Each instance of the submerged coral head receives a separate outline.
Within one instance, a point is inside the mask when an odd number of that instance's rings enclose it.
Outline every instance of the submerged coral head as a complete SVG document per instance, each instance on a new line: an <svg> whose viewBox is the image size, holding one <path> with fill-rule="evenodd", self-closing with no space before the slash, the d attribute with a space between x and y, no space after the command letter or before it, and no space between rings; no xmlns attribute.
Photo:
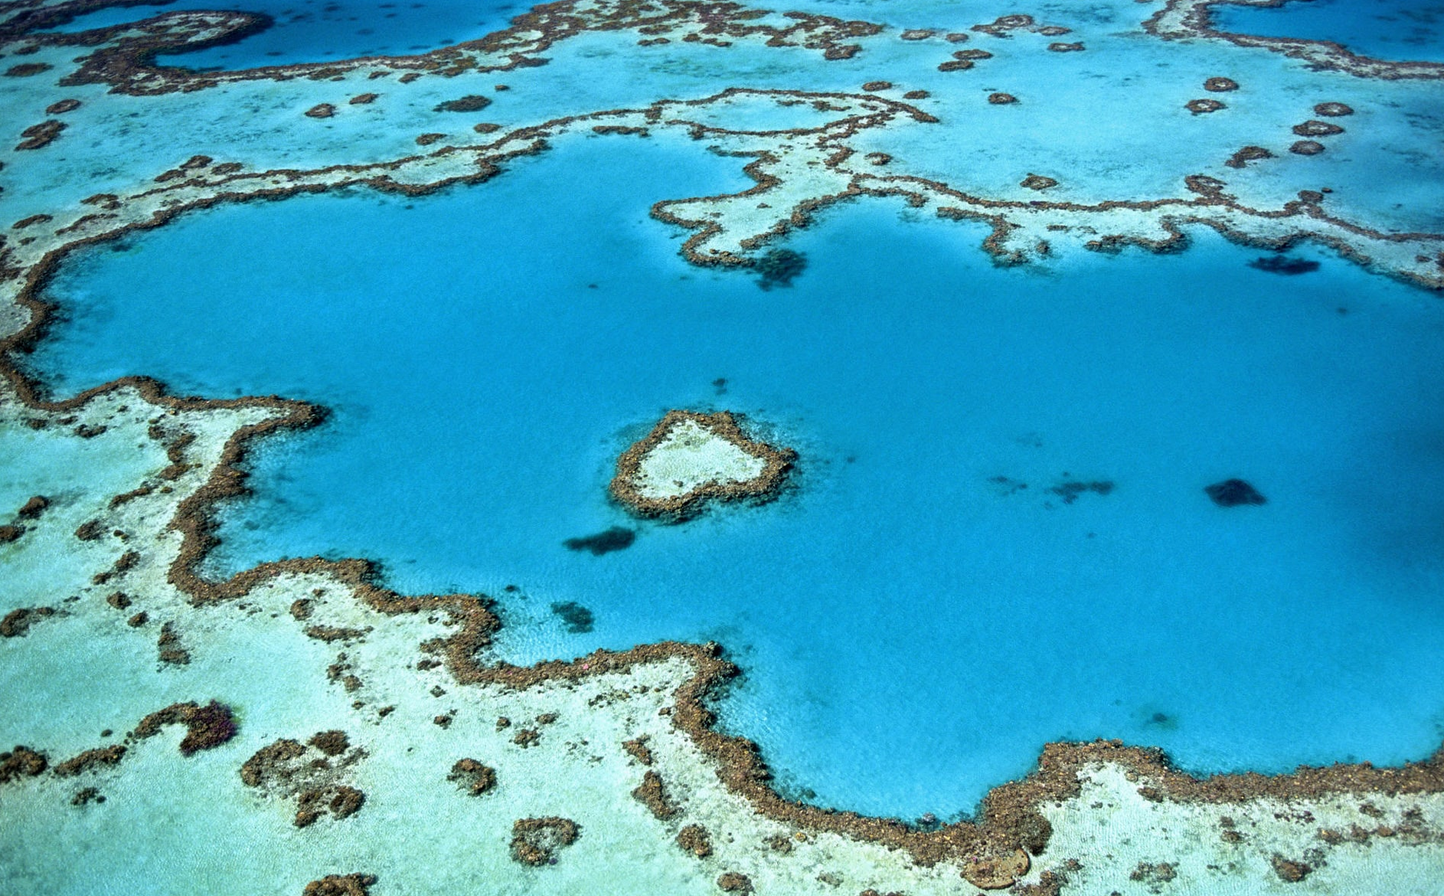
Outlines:
<svg viewBox="0 0 1444 896"><path fill-rule="evenodd" d="M1207 486L1205 491L1215 504L1224 507L1265 504L1267 500L1256 488L1246 481L1234 478Z"/></svg>

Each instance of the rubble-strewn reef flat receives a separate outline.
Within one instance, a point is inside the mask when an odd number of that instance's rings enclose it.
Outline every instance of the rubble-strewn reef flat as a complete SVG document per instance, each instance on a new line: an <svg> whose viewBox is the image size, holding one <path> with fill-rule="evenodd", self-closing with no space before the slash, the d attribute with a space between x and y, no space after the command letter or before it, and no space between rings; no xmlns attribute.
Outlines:
<svg viewBox="0 0 1444 896"><path fill-rule="evenodd" d="M1439 126L1420 114L1444 66L1362 58L1335 44L1217 32L1209 15L1220 0L1111 0L1085 13L1046 3L1029 14L985 3L915 12L854 3L859 19L686 0L571 0L539 6L487 38L418 54L218 72L183 69L185 51L239 42L270 23L246 12L168 12L84 32L50 30L111 4L90 0L0 2L0 101L12 138L0 160L0 646L0 892L207 891L337 894L469 891L655 893L1202 893L1426 893L1444 874L1444 753L1386 767L1352 759L1281 774L1186 774L1155 748L1087 738L1038 744L1037 768L945 818L907 820L820 807L715 713L738 679L746 645L668 640L520 664L499 648L508 612L482 593L400 594L383 568L361 556L285 556L224 576L211 567L226 513L249 499L260 450L324 425L329 409L299 395L189 397L135 370L61 396L29 361L55 332L85 318L85 306L58 306L47 291L66 268L148 231L238 203L367 190L419 198L452 187L485 190L564 141L688 140L746 174L741 190L657 200L644 226L675 229L683 258L712 276L762 274L766 256L840 203L890 202L937 227L985 229L981 250L997 263L1063 278L1077 253L1183 252L1204 230L1264 251L1267 276L1311 274L1310 262L1280 255L1306 244L1432 297L1444 284L1443 174L1433 153ZM743 429L730 413L671 412L621 456L611 494L643 516L686 517L707 498L772 497L796 455ZM1062 476L1046 493L1049 510L1113 493L1114 481ZM1206 508L1234 520L1288 506L1288 490L1265 482L1269 504ZM1374 312L1366 295L1338 305L1323 291L1330 320ZM937 671L964 689L977 655ZM988 488L1015 495L1028 485L994 473ZM593 621L575 605L553 610L583 629ZM800 490L828 481L808 457ZM1346 481L1339 503L1370 497Z"/></svg>

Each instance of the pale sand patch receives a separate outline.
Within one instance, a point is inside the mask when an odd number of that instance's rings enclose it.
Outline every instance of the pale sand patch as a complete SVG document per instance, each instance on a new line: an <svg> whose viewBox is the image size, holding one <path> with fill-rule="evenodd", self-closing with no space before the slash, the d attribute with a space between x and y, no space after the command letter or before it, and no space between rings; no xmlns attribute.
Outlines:
<svg viewBox="0 0 1444 896"><path fill-rule="evenodd" d="M641 458L634 486L642 496L649 499L663 499L679 497L709 483L724 485L747 482L760 476L766 466L765 459L744 451L727 439L692 419L684 419L674 424L661 441Z"/></svg>

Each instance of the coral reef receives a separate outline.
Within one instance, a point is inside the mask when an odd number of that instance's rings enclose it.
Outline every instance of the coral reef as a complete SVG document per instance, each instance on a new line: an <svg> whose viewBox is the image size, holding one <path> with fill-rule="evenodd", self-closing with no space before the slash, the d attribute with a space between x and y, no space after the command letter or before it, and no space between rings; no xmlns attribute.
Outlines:
<svg viewBox="0 0 1444 896"><path fill-rule="evenodd" d="M350 741L344 732L332 730L317 733L307 741L319 756L309 759L310 749L297 741L284 738L262 747L241 765L238 773L246 786L260 789L270 796L295 801L294 825L299 828L309 827L328 812L337 820L345 819L364 807L365 793L345 783L351 768L365 757L365 751L359 748L346 749Z"/></svg>
<svg viewBox="0 0 1444 896"><path fill-rule="evenodd" d="M191 702L173 704L144 717L130 734L130 738L138 740L153 736L166 726L178 724L185 726L187 730L178 747L183 756L190 756L199 751L213 749L231 740L237 734L237 727L230 707L213 700L204 706Z"/></svg>
<svg viewBox="0 0 1444 896"><path fill-rule="evenodd" d="M652 815L660 820L667 820L677 815L679 809L669 798L660 775L651 769L644 773L643 782L632 791L632 796L648 808Z"/></svg>
<svg viewBox="0 0 1444 896"><path fill-rule="evenodd" d="M550 816L546 817L519 819L514 824L510 849L512 858L519 863L534 866L541 866L555 863L557 853L562 849L575 843L580 834L580 829L576 822L562 817Z"/></svg>
<svg viewBox="0 0 1444 896"><path fill-rule="evenodd" d="M646 437L631 446L619 457L610 492L616 500L640 515L683 519L699 510L705 500L769 499L775 496L796 456L789 448L778 449L745 436L731 413L703 414L680 410L670 410ZM657 483L652 472L669 478L667 483Z"/></svg>
<svg viewBox="0 0 1444 896"><path fill-rule="evenodd" d="M321 879L309 882L304 888L302 896L369 896L369 888L376 883L377 879L375 875L360 873L343 875L328 875Z"/></svg>
<svg viewBox="0 0 1444 896"><path fill-rule="evenodd" d="M675 841L679 847L699 858L705 858L711 855L713 851L710 834L706 828L698 824L692 824L684 827L679 831Z"/></svg>
<svg viewBox="0 0 1444 896"><path fill-rule="evenodd" d="M48 766L47 757L42 753L17 744L11 751L0 753L0 784L6 784L25 777L35 777L45 772Z"/></svg>
<svg viewBox="0 0 1444 896"><path fill-rule="evenodd" d="M456 782L472 796L479 796L492 790L496 785L497 778L495 770L474 759L464 758L457 761L452 767L448 779Z"/></svg>
<svg viewBox="0 0 1444 896"><path fill-rule="evenodd" d="M69 759L56 764L51 771L59 777L74 777L85 771L100 767L112 767L120 763L128 749L122 745L111 746L87 750Z"/></svg>

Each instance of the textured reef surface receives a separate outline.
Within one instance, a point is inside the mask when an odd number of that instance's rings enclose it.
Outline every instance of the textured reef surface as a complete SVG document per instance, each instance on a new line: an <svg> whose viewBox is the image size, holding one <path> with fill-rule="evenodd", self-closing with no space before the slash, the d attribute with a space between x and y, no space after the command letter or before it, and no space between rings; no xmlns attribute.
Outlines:
<svg viewBox="0 0 1444 896"><path fill-rule="evenodd" d="M494 893L1434 893L1444 876L1444 612L1444 429L1442 63L1427 40L1298 0L1095 0L1089 3L804 1L786 10L698 0L566 0L537 7L175 3L9 0L0 9L0 373L0 893L159 892ZM1386 14L1426 22L1433 6L1398 2Z"/></svg>

